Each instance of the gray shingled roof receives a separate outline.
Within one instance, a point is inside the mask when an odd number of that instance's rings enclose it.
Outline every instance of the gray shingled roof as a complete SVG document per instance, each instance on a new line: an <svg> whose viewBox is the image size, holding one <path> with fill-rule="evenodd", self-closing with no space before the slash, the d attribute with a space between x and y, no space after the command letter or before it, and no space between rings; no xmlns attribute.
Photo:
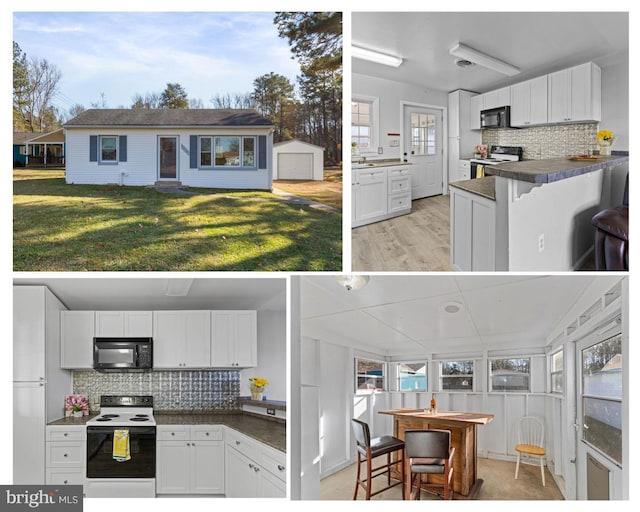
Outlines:
<svg viewBox="0 0 640 512"><path fill-rule="evenodd" d="M67 122L64 126L65 128L84 127L162 127L231 126L271 126L273 123L259 114L254 110L248 109L89 109Z"/></svg>

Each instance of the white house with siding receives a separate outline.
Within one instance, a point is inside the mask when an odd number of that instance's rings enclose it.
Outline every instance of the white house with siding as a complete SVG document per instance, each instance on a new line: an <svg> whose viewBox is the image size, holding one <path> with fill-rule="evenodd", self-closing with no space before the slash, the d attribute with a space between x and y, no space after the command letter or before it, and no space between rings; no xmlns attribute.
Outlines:
<svg viewBox="0 0 640 512"><path fill-rule="evenodd" d="M64 125L67 145L66 182L72 184L110 184L146 186L162 183L172 183L194 187L272 190L273 124L253 110L241 109L89 109Z"/></svg>

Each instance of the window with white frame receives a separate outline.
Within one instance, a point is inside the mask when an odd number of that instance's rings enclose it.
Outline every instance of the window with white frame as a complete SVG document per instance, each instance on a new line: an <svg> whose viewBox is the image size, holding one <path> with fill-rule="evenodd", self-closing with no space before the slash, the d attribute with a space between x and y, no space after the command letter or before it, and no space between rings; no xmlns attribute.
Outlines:
<svg viewBox="0 0 640 512"><path fill-rule="evenodd" d="M117 163L117 156L118 136L100 136L100 162L105 163Z"/></svg>
<svg viewBox="0 0 640 512"><path fill-rule="evenodd" d="M489 364L489 391L495 391L518 392L530 391L530 372L531 362L529 357L523 358L502 358L490 359Z"/></svg>
<svg viewBox="0 0 640 512"><path fill-rule="evenodd" d="M378 144L377 138L378 98L362 97L353 97L351 104L351 134L352 148L356 148L358 153L376 152L376 148Z"/></svg>
<svg viewBox="0 0 640 512"><path fill-rule="evenodd" d="M550 392L561 394L564 392L564 380L563 349L561 349L551 354L550 359Z"/></svg>
<svg viewBox="0 0 640 512"><path fill-rule="evenodd" d="M417 392L422 392L427 391L427 365L426 361L420 361L418 362L400 362L394 363L395 367L397 382L397 390L408 392L412 391Z"/></svg>
<svg viewBox="0 0 640 512"><path fill-rule="evenodd" d="M385 391L386 387L385 383L386 379L386 363L374 360L361 358L355 358L356 393L370 392L375 391Z"/></svg>
<svg viewBox="0 0 640 512"><path fill-rule="evenodd" d="M200 139L200 152L199 157L200 167L210 167L214 168L218 167L231 168L256 168L256 136L202 136Z"/></svg>
<svg viewBox="0 0 640 512"><path fill-rule="evenodd" d="M446 391L473 391L474 365L474 360L449 360L440 362L440 378L441 390Z"/></svg>

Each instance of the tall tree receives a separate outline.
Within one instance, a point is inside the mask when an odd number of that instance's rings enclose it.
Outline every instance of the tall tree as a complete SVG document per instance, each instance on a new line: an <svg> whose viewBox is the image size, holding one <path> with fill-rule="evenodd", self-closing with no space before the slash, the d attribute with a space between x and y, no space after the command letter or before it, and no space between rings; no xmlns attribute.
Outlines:
<svg viewBox="0 0 640 512"><path fill-rule="evenodd" d="M184 89L179 83L167 83L165 90L161 93L159 107L167 109L185 109L189 108L189 103L186 91Z"/></svg>
<svg viewBox="0 0 640 512"><path fill-rule="evenodd" d="M223 94L217 93L211 97L210 102L214 108L221 109L253 109L257 107L256 102L252 93L227 93Z"/></svg>
<svg viewBox="0 0 640 512"><path fill-rule="evenodd" d="M287 126L287 119L291 114L295 103L294 86L287 77L271 72L255 79L253 97L261 114L271 120L275 124L274 135L274 142L290 139L290 131Z"/></svg>
<svg viewBox="0 0 640 512"><path fill-rule="evenodd" d="M274 20L281 38L287 38L292 52L302 65L309 67L316 67L328 70L338 70L342 64L342 12L277 12Z"/></svg>
<svg viewBox="0 0 640 512"><path fill-rule="evenodd" d="M143 96L137 92L132 98L132 103L131 108L138 108L155 109L159 108L160 102L160 93L147 93Z"/></svg>
<svg viewBox="0 0 640 512"><path fill-rule="evenodd" d="M13 105L14 111L14 127L23 130L35 132L40 132L45 129L56 128L57 118L57 112L51 104L53 98L57 91L58 83L62 75L56 66L46 60L35 57L28 60L18 44L14 42L13 53L14 91Z"/></svg>

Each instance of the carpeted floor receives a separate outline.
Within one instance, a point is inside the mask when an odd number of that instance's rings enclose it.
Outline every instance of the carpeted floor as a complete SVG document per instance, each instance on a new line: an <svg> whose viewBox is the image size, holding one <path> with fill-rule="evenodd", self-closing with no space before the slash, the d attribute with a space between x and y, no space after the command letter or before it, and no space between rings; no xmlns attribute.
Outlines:
<svg viewBox="0 0 640 512"><path fill-rule="evenodd" d="M482 458L478 458L478 478L484 481L477 499L484 500L563 500L563 496L551 476L547 468L545 468L546 487L542 486L539 466L520 464L519 476L518 480L514 480L515 463ZM352 500L355 483L356 466L354 464L326 478L321 481L321 500ZM401 500L401 490L399 486L373 497L374 500ZM374 481L374 489L381 487L386 480L383 476ZM433 499L432 495L422 492L422 499ZM364 499L364 490L360 489L358 499Z"/></svg>

